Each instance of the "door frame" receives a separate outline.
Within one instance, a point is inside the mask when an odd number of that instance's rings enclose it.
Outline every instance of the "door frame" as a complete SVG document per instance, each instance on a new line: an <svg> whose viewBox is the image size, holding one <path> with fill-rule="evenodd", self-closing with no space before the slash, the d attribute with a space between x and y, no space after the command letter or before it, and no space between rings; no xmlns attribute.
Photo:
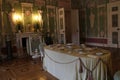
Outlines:
<svg viewBox="0 0 120 80"><path fill-rule="evenodd" d="M64 44L66 44L66 40L65 27L65 15L64 8L59 8L58 11L58 33L59 31L58 36L58 42Z"/></svg>
<svg viewBox="0 0 120 80"><path fill-rule="evenodd" d="M116 1L116 2L109 3L107 4L107 13L108 13L108 16L107 17L108 17L108 46L110 46L110 47L116 47L116 48L120 48L120 30L117 29L120 29L120 6L119 5L120 5L120 1ZM112 26L113 24L112 24L112 15L114 15L115 14L116 15L117 14L118 15L118 18L117 19L118 19L118 26L114 27ZM113 8L118 7L118 10L115 11L112 11ZM113 37L113 33L116 33L117 35L116 37ZM114 41L117 41L115 44ZM115 38L115 39L114 38ZM114 40L113 40L114 39Z"/></svg>

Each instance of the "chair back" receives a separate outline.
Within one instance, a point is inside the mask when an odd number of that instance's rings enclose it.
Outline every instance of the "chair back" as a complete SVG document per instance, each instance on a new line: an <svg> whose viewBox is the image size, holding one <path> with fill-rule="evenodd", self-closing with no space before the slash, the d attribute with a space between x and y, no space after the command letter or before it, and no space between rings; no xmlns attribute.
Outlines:
<svg viewBox="0 0 120 80"><path fill-rule="evenodd" d="M114 80L120 80L120 71L117 71L114 75L114 77L113 75Z"/></svg>
<svg viewBox="0 0 120 80"><path fill-rule="evenodd" d="M39 45L39 49L41 56L44 56L44 47L43 43L40 43Z"/></svg>

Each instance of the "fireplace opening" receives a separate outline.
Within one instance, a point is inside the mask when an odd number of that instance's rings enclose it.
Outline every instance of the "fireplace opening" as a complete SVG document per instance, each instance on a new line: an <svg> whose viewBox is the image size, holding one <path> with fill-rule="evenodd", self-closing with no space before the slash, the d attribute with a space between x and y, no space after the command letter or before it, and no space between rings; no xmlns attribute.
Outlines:
<svg viewBox="0 0 120 80"><path fill-rule="evenodd" d="M22 42L23 52L25 52L26 54L27 50L27 37L23 37L25 38L22 38Z"/></svg>

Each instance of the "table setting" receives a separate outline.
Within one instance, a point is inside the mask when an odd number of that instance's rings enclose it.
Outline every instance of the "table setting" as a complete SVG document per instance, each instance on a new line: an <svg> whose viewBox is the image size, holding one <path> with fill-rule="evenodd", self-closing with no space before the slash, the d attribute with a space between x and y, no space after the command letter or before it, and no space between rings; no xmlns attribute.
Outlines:
<svg viewBox="0 0 120 80"><path fill-rule="evenodd" d="M105 56L103 55L107 53L108 55L110 52L106 50L100 48L94 47L90 48L92 47L87 47L83 46L85 47L75 45L73 44L63 44L65 45L61 44L53 44L55 45L51 45L46 47L47 49L51 49L56 51L63 52L65 54L67 54L75 56L85 56L86 58L86 56L90 57L94 56L92 57L98 57Z"/></svg>
<svg viewBox="0 0 120 80"><path fill-rule="evenodd" d="M107 71L112 72L111 63L111 55L110 51L101 48L93 47L89 47L85 45L76 45L72 44L68 43L70 44L55 44L47 46L45 46L45 55L46 55L44 59L44 65L46 68L46 70L56 77L61 80L93 80L108 80L108 79L110 75ZM64 74L64 75L62 74L63 72Z"/></svg>

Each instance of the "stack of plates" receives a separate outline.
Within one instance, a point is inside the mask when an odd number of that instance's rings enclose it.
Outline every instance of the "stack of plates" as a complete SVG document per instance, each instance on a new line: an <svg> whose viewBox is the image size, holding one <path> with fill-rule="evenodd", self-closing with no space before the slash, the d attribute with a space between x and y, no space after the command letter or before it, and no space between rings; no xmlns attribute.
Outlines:
<svg viewBox="0 0 120 80"><path fill-rule="evenodd" d="M103 53L101 52L97 52L96 55L99 56L103 55Z"/></svg>

